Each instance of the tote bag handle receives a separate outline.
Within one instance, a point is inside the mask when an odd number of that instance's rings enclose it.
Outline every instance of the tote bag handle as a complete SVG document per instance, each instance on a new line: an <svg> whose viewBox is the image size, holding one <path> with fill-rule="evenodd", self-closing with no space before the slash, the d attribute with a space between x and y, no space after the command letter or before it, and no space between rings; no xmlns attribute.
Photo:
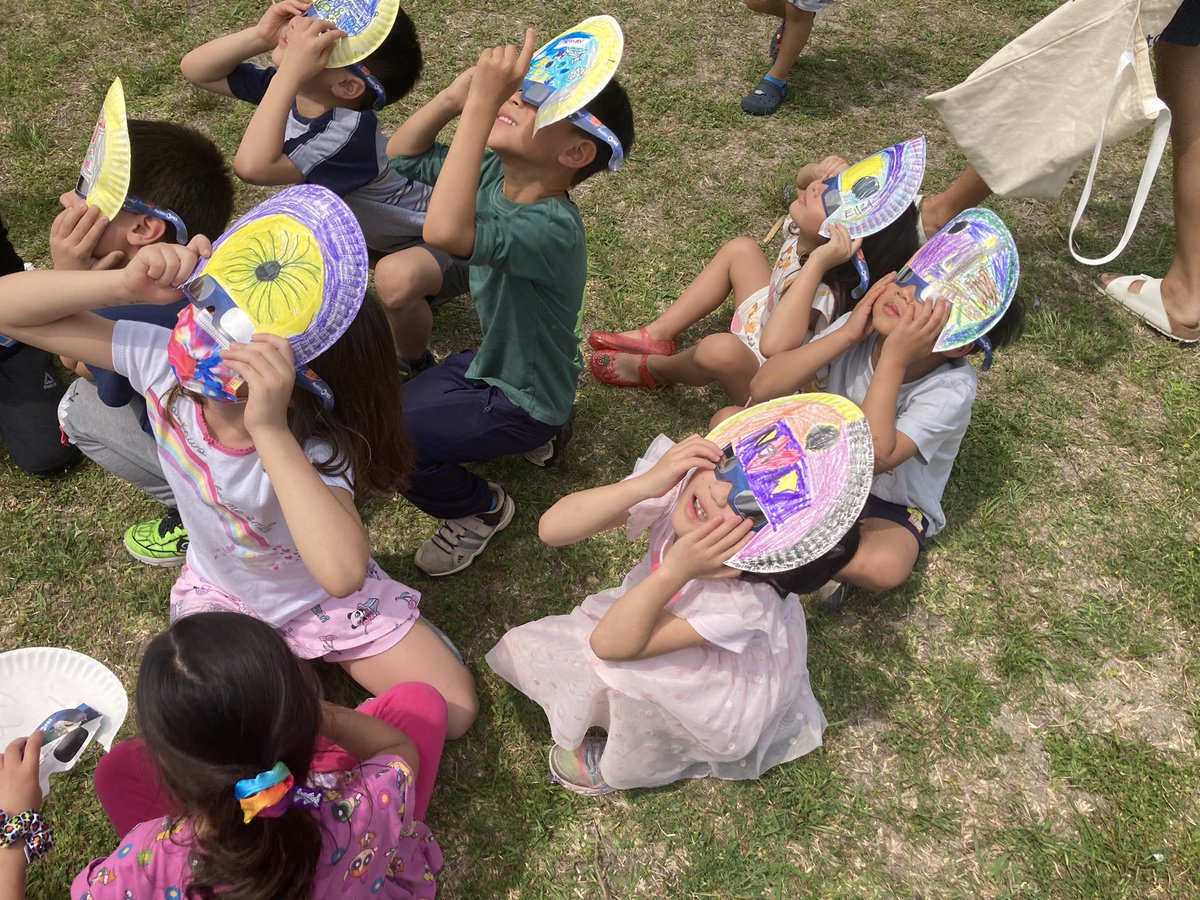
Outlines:
<svg viewBox="0 0 1200 900"><path fill-rule="evenodd" d="M1086 181L1070 227L1068 243L1070 251L1077 261L1086 265L1099 266L1112 261L1125 249L1136 227L1162 157L1169 134L1172 116L1169 107L1155 95L1143 98L1143 105L1147 115L1155 117L1154 130L1141 176L1124 232L1115 248L1104 256L1093 258L1083 256L1075 249L1074 238L1075 232L1090 200L1099 159L1104 146L1104 136L1119 90L1122 77L1126 69L1132 69L1136 78L1138 67L1134 51L1127 48L1120 56L1105 109L1099 137L1096 144ZM1140 28L1135 24L1133 40L1145 40L1140 34Z"/></svg>

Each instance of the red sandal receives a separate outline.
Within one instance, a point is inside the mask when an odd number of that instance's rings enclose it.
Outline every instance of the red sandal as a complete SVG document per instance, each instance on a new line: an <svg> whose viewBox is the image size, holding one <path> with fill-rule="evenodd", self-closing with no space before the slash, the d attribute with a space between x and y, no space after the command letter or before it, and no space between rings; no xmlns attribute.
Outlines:
<svg viewBox="0 0 1200 900"><path fill-rule="evenodd" d="M669 356L676 352L675 340L655 339L650 337L647 328L641 326L638 338L630 338L619 333L596 331L591 332L588 337L588 344L595 350L612 350L628 353Z"/></svg>
<svg viewBox="0 0 1200 900"><path fill-rule="evenodd" d="M617 387L637 387L641 386L654 389L666 386L666 384L656 381L648 369L648 355L641 354L638 363L639 380L626 379L617 374L614 363L617 353L609 350L603 350L592 354L589 363L589 368L593 376L600 382L607 385Z"/></svg>

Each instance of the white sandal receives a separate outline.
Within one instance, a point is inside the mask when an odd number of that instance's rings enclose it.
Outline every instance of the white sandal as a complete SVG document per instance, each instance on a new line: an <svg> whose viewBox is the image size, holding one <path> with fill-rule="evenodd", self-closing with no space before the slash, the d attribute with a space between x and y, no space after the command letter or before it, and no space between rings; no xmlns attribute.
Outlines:
<svg viewBox="0 0 1200 900"><path fill-rule="evenodd" d="M1106 284L1097 279L1093 283L1100 292L1116 300L1146 324L1163 335L1178 342L1191 344L1200 341L1200 328L1189 328L1170 321L1161 296L1162 279L1142 274L1118 276ZM1133 283L1144 282L1139 292L1131 291Z"/></svg>

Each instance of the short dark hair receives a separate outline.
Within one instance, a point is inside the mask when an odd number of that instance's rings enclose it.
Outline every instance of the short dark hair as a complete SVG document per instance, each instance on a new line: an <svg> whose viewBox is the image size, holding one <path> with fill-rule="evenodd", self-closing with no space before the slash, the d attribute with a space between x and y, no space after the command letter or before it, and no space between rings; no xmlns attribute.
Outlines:
<svg viewBox="0 0 1200 900"><path fill-rule="evenodd" d="M321 829L309 811L292 807L277 818L257 817L246 824L234 792L235 784L284 762L298 785L307 780L321 723L320 686L313 673L289 649L283 638L266 622L233 612L204 612L182 618L152 640L146 650L138 673L136 693L140 731L178 814L204 822L204 829L196 835L199 861L192 872L192 896L212 897L221 885L221 893L239 897L310 896L323 843Z"/></svg>
<svg viewBox="0 0 1200 900"><path fill-rule="evenodd" d="M392 29L379 48L360 62L379 81L385 90L385 105L393 103L405 96L411 91L419 77L422 66L422 54L415 26L410 17L400 8ZM376 99L373 91L368 84L358 109L371 109Z"/></svg>
<svg viewBox="0 0 1200 900"><path fill-rule="evenodd" d="M846 533L822 556L794 569L775 573L746 573L741 577L769 584L782 596L813 593L829 581L847 564L857 551L860 543L861 528L861 519L854 522Z"/></svg>
<svg viewBox="0 0 1200 900"><path fill-rule="evenodd" d="M985 334L992 346L993 350L997 350L1015 341L1024 331L1026 311L1023 300L1015 295L1005 312ZM971 353L982 351L977 341Z"/></svg>
<svg viewBox="0 0 1200 900"><path fill-rule="evenodd" d="M587 104L587 110L615 134L622 147L625 157L629 156L635 141L633 113L627 92L614 76L597 96ZM587 134L596 146L596 155L592 162L576 171L571 184L578 185L595 173L605 170L612 156L612 151L608 144L592 135Z"/></svg>
<svg viewBox="0 0 1200 900"><path fill-rule="evenodd" d="M128 121L132 155L129 194L150 204L171 210L183 220L191 237L201 233L213 240L223 232L232 214L234 198L234 183L227 163L221 151L210 138L192 128L169 122L132 119ZM166 238L175 241L175 228L168 224Z"/></svg>

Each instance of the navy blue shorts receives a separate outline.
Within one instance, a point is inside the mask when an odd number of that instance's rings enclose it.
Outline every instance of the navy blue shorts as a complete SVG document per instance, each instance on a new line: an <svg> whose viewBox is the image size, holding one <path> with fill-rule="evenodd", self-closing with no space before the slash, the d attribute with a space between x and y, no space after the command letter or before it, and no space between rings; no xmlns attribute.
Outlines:
<svg viewBox="0 0 1200 900"><path fill-rule="evenodd" d="M1162 33L1159 40L1182 46L1193 47L1200 45L1200 0L1183 0L1172 19Z"/></svg>
<svg viewBox="0 0 1200 900"><path fill-rule="evenodd" d="M918 542L920 552L925 551L925 532L927 525L926 517L921 510L884 500L873 495L869 495L862 512L859 517L859 521L868 518L878 518L898 524L906 528Z"/></svg>

